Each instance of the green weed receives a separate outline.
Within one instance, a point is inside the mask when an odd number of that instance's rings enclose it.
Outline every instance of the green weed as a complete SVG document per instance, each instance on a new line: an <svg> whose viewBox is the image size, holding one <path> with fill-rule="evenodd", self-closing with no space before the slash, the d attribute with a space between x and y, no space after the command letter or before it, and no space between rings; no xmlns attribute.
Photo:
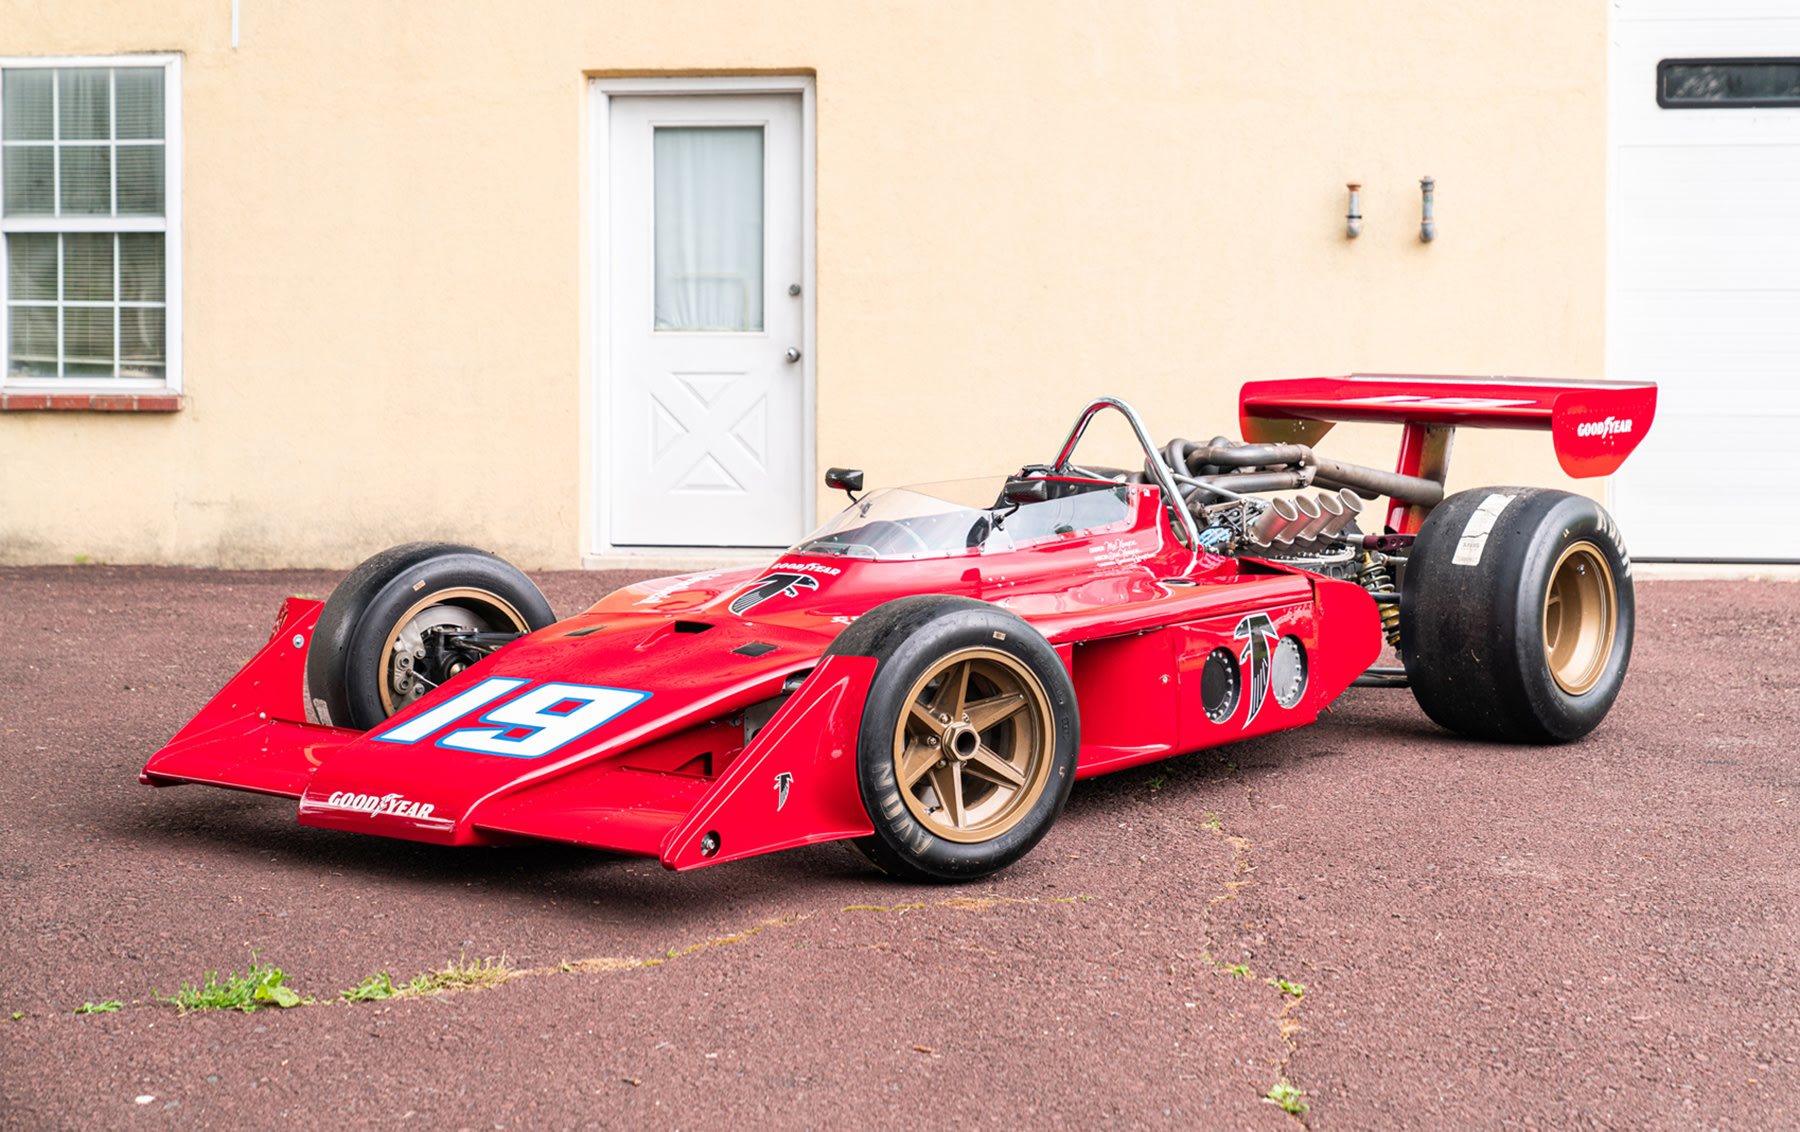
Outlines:
<svg viewBox="0 0 1800 1132"><path fill-rule="evenodd" d="M1302 997L1305 993L1305 985L1277 978L1271 978L1264 981L1275 987L1283 993L1298 998Z"/></svg>
<svg viewBox="0 0 1800 1132"><path fill-rule="evenodd" d="M1205 814L1201 824L1206 828L1218 831L1223 827L1219 814L1209 812Z"/></svg>
<svg viewBox="0 0 1800 1132"><path fill-rule="evenodd" d="M1164 776L1154 776L1147 783L1149 791L1154 792L1159 791L1165 784L1167 780Z"/></svg>
<svg viewBox="0 0 1800 1132"><path fill-rule="evenodd" d="M254 963L244 976L232 971L221 980L216 972L207 972L204 981L196 985L185 983L173 996L155 996L176 1006L183 1014L190 1012L235 1009L248 1013L266 1007L286 1008L300 1005L307 1000L285 985L286 976L282 969Z"/></svg>
<svg viewBox="0 0 1800 1132"><path fill-rule="evenodd" d="M1265 1099L1281 1108L1286 1112L1296 1116L1307 1112L1311 1106L1304 1100L1302 1091L1282 1077L1265 1095Z"/></svg>
<svg viewBox="0 0 1800 1132"><path fill-rule="evenodd" d="M81 1006L74 1009L74 1014L93 1014L117 1012L122 1008L122 1002L117 1000L109 1000L98 1003L86 1002ZM16 1019L23 1017L22 1013L16 1013L12 1016Z"/></svg>
<svg viewBox="0 0 1800 1132"><path fill-rule="evenodd" d="M347 1002L362 1002L379 1001L391 998L402 993L402 988L396 988L386 970L366 978L356 987L341 993L340 998Z"/></svg>
<svg viewBox="0 0 1800 1132"><path fill-rule="evenodd" d="M1250 967L1246 964L1233 964L1224 966L1225 973L1242 978L1253 978L1254 975Z"/></svg>

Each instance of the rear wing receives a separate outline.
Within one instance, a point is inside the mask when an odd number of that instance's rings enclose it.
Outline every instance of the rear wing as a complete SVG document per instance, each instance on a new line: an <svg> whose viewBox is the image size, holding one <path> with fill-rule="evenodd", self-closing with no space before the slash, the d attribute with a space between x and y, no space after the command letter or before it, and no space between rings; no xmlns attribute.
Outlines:
<svg viewBox="0 0 1800 1132"><path fill-rule="evenodd" d="M1452 434L1457 427L1549 430L1560 466L1574 478L1608 475L1617 469L1646 434L1655 415L1655 383L1619 382L1568 382L1539 379L1390 375L1352 375L1348 376L1248 382L1240 391L1240 421L1244 439L1252 443L1314 443L1340 421L1396 422L1404 426L1397 472L1444 482ZM1393 503L1388 524L1401 533L1417 531L1427 509Z"/></svg>

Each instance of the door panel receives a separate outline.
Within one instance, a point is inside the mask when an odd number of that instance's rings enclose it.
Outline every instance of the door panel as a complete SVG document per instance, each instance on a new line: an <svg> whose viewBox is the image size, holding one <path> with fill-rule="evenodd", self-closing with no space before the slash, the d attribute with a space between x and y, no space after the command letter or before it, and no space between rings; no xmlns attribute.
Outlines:
<svg viewBox="0 0 1800 1132"><path fill-rule="evenodd" d="M805 534L805 486L813 431L805 410L809 360L803 356L808 296L802 293L803 253L801 99L795 95L615 97L609 101L609 295L605 347L609 352L608 419L602 431L609 519L606 540L612 546L786 546Z"/></svg>
<svg viewBox="0 0 1800 1132"><path fill-rule="evenodd" d="M1610 377L1659 383L1656 425L1613 479L1612 504L1633 553L1640 557L1800 559L1800 527L1777 519L1800 511L1800 108L1729 105L1673 109L1657 104L1659 60L1800 56L1800 21L1789 6L1753 0L1627 0L1616 7L1612 34L1613 214L1608 347Z"/></svg>

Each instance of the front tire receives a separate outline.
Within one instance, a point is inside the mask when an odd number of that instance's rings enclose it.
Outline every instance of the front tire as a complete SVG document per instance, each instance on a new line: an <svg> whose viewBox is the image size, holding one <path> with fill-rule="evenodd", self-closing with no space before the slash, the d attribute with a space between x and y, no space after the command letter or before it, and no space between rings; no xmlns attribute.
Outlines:
<svg viewBox="0 0 1800 1132"><path fill-rule="evenodd" d="M1634 601L1629 558L1612 517L1595 501L1564 492L1530 488L1485 488L1450 496L1427 517L1406 563L1400 606L1401 654L1414 695L1427 715L1442 726L1474 738L1525 743L1561 743L1584 737L1603 720L1619 693L1629 663L1634 627Z"/></svg>
<svg viewBox="0 0 1800 1132"><path fill-rule="evenodd" d="M857 756L858 787L876 833L855 843L884 872L905 879L952 882L978 879L1003 869L1028 852L1047 832L1062 809L1073 783L1079 739L1075 692L1063 663L1043 637L1018 617L988 603L943 595L923 595L891 601L862 616L831 645L826 654L870 656L879 661L861 720Z"/></svg>
<svg viewBox="0 0 1800 1132"><path fill-rule="evenodd" d="M531 632L556 620L540 589L521 571L494 555L466 546L436 542L418 542L390 548L362 562L337 586L323 607L308 654L306 672L309 704L319 723L368 730L428 692L431 685L411 670L421 634L428 628L445 627L477 632Z"/></svg>

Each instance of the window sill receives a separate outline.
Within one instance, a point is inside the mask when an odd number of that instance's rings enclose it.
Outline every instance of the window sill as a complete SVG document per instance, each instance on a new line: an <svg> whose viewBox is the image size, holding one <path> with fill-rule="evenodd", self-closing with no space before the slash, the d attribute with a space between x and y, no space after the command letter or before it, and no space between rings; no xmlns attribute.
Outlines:
<svg viewBox="0 0 1800 1132"><path fill-rule="evenodd" d="M180 411L184 406L184 397L177 393L44 393L0 392L0 412L17 411L75 411L168 413Z"/></svg>

